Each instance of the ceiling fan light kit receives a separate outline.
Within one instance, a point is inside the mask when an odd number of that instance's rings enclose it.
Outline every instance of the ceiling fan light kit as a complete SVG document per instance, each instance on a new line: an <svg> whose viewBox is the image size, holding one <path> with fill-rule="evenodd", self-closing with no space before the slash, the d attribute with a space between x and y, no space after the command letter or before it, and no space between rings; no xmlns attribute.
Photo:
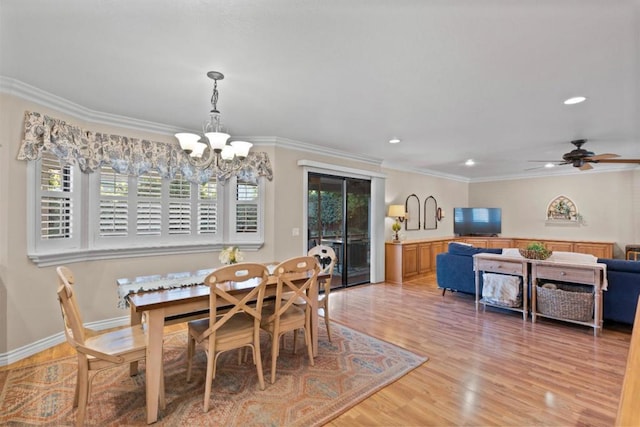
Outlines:
<svg viewBox="0 0 640 427"><path fill-rule="evenodd" d="M587 142L587 139L578 139L571 142L576 148L562 156L562 161L556 164L559 165L571 165L583 171L593 169L592 163L610 163L633 164L640 164L640 159L621 159L619 155L611 153L596 154L581 147ZM552 167L548 160L531 160L535 162L539 161L547 163L544 167L547 168Z"/></svg>

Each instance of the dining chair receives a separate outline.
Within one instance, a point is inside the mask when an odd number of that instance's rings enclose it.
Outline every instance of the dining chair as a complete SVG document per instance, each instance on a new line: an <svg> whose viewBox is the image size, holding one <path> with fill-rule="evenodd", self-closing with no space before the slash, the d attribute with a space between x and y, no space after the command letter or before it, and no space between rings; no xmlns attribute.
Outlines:
<svg viewBox="0 0 640 427"><path fill-rule="evenodd" d="M323 279L324 293L318 295L318 309L321 309L323 312L328 338L331 343L330 315L329 314L329 297L331 289L332 279L333 272L337 261L337 257L335 251L330 246L324 245L318 245L308 250L308 256L314 256L320 268L320 273L329 275ZM297 306L302 306L307 303L301 298L297 298L294 302ZM297 342L297 335L294 331L294 349L296 348ZM291 298L292 293L285 294L286 299Z"/></svg>
<svg viewBox="0 0 640 427"><path fill-rule="evenodd" d="M274 274L277 279L276 295L273 302L263 308L263 318L260 327L271 335L271 383L275 383L276 365L279 350L280 337L287 332L303 329L306 344L311 365L314 366L313 352L311 336L311 300L308 293L312 286L316 286L318 274L320 269L314 257L310 256L294 257L284 261L275 268ZM306 302L304 308L298 307L293 302L300 298ZM288 299L282 298L285 292L291 292L292 296ZM304 283L300 283L300 279L305 279Z"/></svg>
<svg viewBox="0 0 640 427"><path fill-rule="evenodd" d="M142 326L126 327L113 331L101 333L89 330L84 327L74 291L75 277L71 270L64 266L58 266L56 270L58 278L58 286L57 293L63 317L65 335L68 343L76 350L78 358L78 369L73 406L79 408L76 417L76 424L81 427L84 423L92 380L99 371L136 362L146 358L146 332ZM160 408L165 409L164 381L161 376L160 391Z"/></svg>
<svg viewBox="0 0 640 427"><path fill-rule="evenodd" d="M254 263L236 263L217 269L206 277L204 283L210 287L209 308L209 318L188 322L187 373L187 381L191 381L192 364L196 343L201 343L205 350L207 361L204 403L204 412L208 412L212 384L216 371L216 363L220 354L230 350L251 347L253 354L253 362L256 366L260 389L265 389L260 349L260 324L262 317L262 308L268 277L268 271L265 265ZM252 287L251 291L243 294L241 298L233 294L234 289L246 289L247 285Z"/></svg>

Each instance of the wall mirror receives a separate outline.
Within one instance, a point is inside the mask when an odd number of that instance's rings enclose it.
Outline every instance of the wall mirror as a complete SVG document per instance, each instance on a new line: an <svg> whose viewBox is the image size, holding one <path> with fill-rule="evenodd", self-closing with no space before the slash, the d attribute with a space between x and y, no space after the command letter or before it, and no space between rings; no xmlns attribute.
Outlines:
<svg viewBox="0 0 640 427"><path fill-rule="evenodd" d="M420 205L419 198L414 194L409 195L405 202L405 210L407 214L405 221L405 230L420 230Z"/></svg>
<svg viewBox="0 0 640 427"><path fill-rule="evenodd" d="M437 212L438 208L436 199L432 196L430 196L425 199L424 204L424 230L430 230L437 229Z"/></svg>

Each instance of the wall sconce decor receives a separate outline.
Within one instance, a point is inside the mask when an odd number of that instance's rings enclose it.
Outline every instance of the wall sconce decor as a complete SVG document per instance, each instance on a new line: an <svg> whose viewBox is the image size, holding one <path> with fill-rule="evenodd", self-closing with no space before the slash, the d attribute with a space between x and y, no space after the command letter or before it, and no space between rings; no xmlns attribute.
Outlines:
<svg viewBox="0 0 640 427"><path fill-rule="evenodd" d="M441 207L438 207L437 210L436 214L436 218L439 222L440 221L445 217L445 214Z"/></svg>
<svg viewBox="0 0 640 427"><path fill-rule="evenodd" d="M395 232L394 238L394 242L398 242L399 240L398 232L401 228L400 222L404 222L407 216L405 208L403 205L390 205L388 211L388 216L395 218L395 220L392 226L392 230Z"/></svg>

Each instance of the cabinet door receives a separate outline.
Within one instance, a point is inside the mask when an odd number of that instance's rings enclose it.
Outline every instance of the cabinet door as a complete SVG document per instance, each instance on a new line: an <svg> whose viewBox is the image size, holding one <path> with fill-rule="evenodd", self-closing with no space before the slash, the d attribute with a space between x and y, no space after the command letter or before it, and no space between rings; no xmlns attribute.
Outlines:
<svg viewBox="0 0 640 427"><path fill-rule="evenodd" d="M405 279L418 274L418 248L417 244L412 244L410 245L403 245L403 279Z"/></svg>
<svg viewBox="0 0 640 427"><path fill-rule="evenodd" d="M490 248L496 248L500 249L505 248L512 248L513 246L513 240L509 239L506 239L500 238L498 239L489 239L487 243L487 247Z"/></svg>
<svg viewBox="0 0 640 427"><path fill-rule="evenodd" d="M544 241L543 243L547 249L552 251L569 252L573 252L573 243L569 242L551 241Z"/></svg>
<svg viewBox="0 0 640 427"><path fill-rule="evenodd" d="M590 254L595 256L599 258L612 258L612 245L607 244L589 243L574 243L574 251L580 253Z"/></svg>
<svg viewBox="0 0 640 427"><path fill-rule="evenodd" d="M433 271L436 267L436 258L439 253L442 253L447 251L448 246L448 242L446 241L439 241L435 242L432 242L431 247L431 251L432 261L431 265Z"/></svg>
<svg viewBox="0 0 640 427"><path fill-rule="evenodd" d="M429 273L432 268L432 253L431 255L432 247L432 243L420 243L418 246L418 252L419 250L418 258L419 262L418 271L421 274Z"/></svg>
<svg viewBox="0 0 640 427"><path fill-rule="evenodd" d="M487 248L488 246L488 239L474 238L466 238L465 237L464 242L473 245L474 247Z"/></svg>

